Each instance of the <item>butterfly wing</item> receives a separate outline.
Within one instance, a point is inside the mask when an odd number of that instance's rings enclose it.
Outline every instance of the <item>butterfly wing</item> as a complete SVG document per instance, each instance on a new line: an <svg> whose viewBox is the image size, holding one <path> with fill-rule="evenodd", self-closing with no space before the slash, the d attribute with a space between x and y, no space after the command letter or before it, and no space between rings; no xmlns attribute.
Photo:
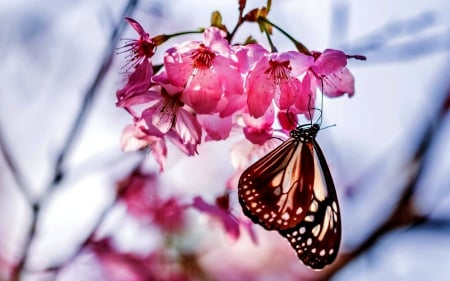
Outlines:
<svg viewBox="0 0 450 281"><path fill-rule="evenodd" d="M314 269L320 269L334 261L337 255L339 248L341 236L341 228L340 211L333 181L327 164L324 156L317 142L313 140L314 155L312 163L302 163L302 165L312 165L314 168L315 176L312 191L312 199L306 212L304 219L297 225L290 229L279 230L280 234L288 239L299 258L306 265Z"/></svg>
<svg viewBox="0 0 450 281"><path fill-rule="evenodd" d="M296 227L305 217L307 209L311 200L314 182L314 166L310 163L314 163L313 150L313 146L312 142L307 142L303 143L293 138L290 138L278 147L245 170L239 179L238 190L239 200L244 212L252 221L261 225L268 230L287 230Z"/></svg>

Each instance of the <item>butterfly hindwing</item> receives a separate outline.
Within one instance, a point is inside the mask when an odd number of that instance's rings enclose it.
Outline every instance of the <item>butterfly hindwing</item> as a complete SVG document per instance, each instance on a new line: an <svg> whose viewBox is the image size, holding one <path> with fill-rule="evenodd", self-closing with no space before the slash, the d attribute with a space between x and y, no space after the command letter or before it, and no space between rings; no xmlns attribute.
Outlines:
<svg viewBox="0 0 450 281"><path fill-rule="evenodd" d="M314 147L315 151L314 164L316 173L314 183L312 200L310 204L304 220L295 227L287 230L279 230L280 234L287 238L291 245L297 253L298 257L307 265L315 269L320 269L333 262L337 255L339 249L341 234L341 226L339 208L337 197L327 164L318 144L314 140Z"/></svg>
<svg viewBox="0 0 450 281"><path fill-rule="evenodd" d="M304 164L313 163L313 148L311 143L303 143L293 138L290 138L278 147L245 170L242 175L239 181L239 199L245 214L255 222L270 230L289 229L296 226L305 216L305 206L310 200L314 180L311 166ZM306 172L298 173L302 170Z"/></svg>

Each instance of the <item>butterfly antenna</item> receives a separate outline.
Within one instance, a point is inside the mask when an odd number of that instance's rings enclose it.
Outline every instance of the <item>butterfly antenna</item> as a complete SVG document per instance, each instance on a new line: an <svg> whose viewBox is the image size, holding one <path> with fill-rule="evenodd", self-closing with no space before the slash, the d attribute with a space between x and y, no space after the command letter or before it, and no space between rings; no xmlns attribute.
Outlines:
<svg viewBox="0 0 450 281"><path fill-rule="evenodd" d="M311 124L312 126L312 111L310 110L315 110L315 108L313 107L311 107L311 99L312 101L311 95L309 95L308 104L308 111L309 117L308 115Z"/></svg>
<svg viewBox="0 0 450 281"><path fill-rule="evenodd" d="M308 116L310 120L310 125L314 124L313 123L312 118L313 116L312 111L318 111L320 114L318 118L316 123L320 126L322 122L322 109L321 109L314 107L311 106L311 101L312 99L310 94L308 104L308 112L309 116Z"/></svg>

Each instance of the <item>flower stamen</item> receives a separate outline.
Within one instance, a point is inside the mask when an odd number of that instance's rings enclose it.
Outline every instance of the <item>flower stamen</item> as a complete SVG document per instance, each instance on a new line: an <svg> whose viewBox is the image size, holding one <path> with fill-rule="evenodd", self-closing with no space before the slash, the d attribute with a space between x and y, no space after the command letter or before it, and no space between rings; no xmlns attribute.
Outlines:
<svg viewBox="0 0 450 281"><path fill-rule="evenodd" d="M208 69L210 68L212 64L212 60L215 58L216 54L207 49L203 44L200 44L199 48L194 51L190 57L194 60L193 64L193 68L202 69Z"/></svg>

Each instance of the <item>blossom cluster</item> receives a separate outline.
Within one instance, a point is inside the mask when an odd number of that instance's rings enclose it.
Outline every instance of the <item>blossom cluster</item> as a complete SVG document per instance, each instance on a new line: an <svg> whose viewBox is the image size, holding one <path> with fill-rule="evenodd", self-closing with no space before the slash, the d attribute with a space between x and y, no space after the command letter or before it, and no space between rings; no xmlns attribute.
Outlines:
<svg viewBox="0 0 450 281"><path fill-rule="evenodd" d="M215 26L204 29L201 41L187 41L172 46L164 51L163 65L157 67L152 60L158 46L168 39L163 35L151 37L137 21L127 17L128 24L138 33L139 38L128 42L125 46L130 53L128 64L128 80L124 87L117 91L117 106L126 109L133 117L133 124L127 126L122 136L121 145L124 150L136 150L149 146L152 154L162 170L167 156L166 140L170 141L186 154L190 156L194 155L202 141L215 141L227 139L234 128L241 131L247 140L256 145L264 145L275 133L273 126L276 119L281 127L278 131L287 132L296 126L297 116L303 114L308 119L312 118L317 91L328 97L337 97L346 94L351 97L354 93L354 79L347 67L347 59L352 57L339 50L327 49L322 52L308 51L289 51L285 52L269 51L259 43L243 44L231 44L225 31Z"/></svg>

